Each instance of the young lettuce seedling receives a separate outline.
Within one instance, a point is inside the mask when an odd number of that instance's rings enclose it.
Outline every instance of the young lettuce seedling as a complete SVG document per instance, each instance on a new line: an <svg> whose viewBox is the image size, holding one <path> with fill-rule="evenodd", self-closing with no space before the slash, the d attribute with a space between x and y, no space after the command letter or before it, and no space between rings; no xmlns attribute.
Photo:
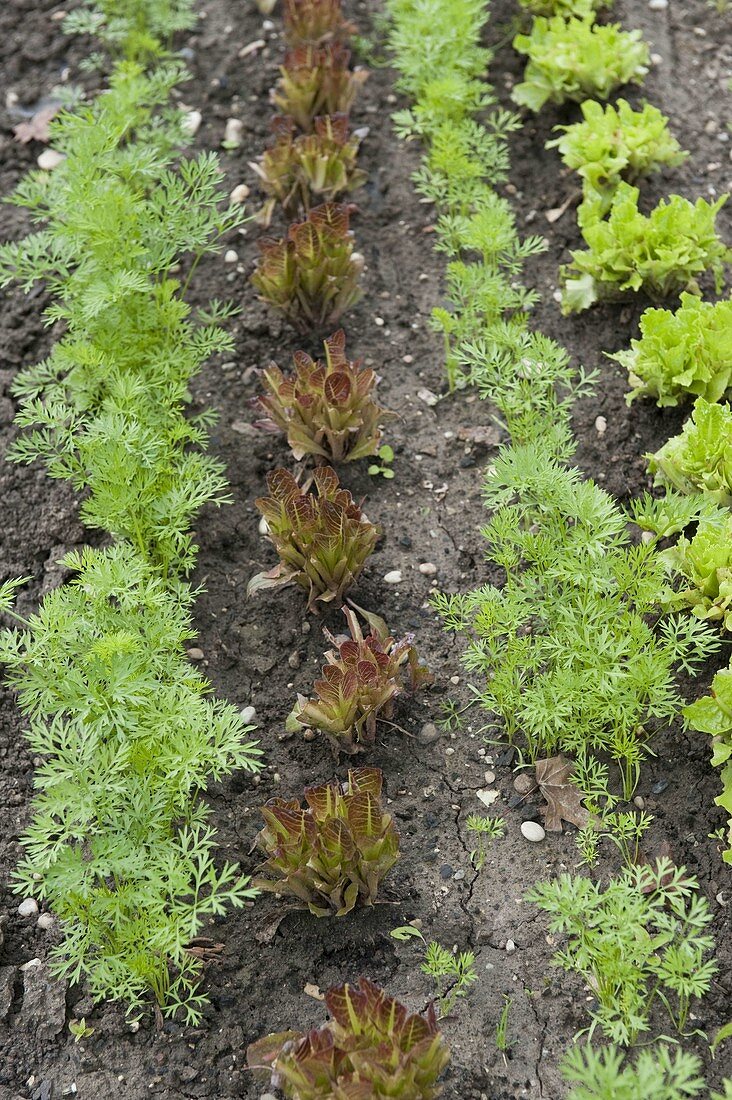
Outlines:
<svg viewBox="0 0 732 1100"><path fill-rule="evenodd" d="M638 179L659 170L663 166L678 166L688 156L667 129L667 118L654 106L645 103L640 110L635 110L622 98L615 104L603 105L589 98L580 105L584 121L555 128L563 132L562 136L547 143L547 148L557 147L565 164L579 173L583 182L583 201L578 211L579 226L607 215L620 180L633 183Z"/></svg>
<svg viewBox="0 0 732 1100"><path fill-rule="evenodd" d="M434 1008L430 1007L424 1015L410 1014L407 1008L366 978L360 978L357 986L346 985L332 989L325 995L325 1006L331 1018L326 1024L305 1034L290 1031L268 1036L249 1047L246 1058L251 1069L264 1071L271 1087L279 1087L290 1100L333 1100L336 1096L358 1100L435 1100L442 1091L437 1082L450 1059L449 1050L439 1029Z"/></svg>
<svg viewBox="0 0 732 1100"><path fill-rule="evenodd" d="M347 43L355 30L354 26L343 18L341 0L285 0L283 7L283 17L286 40L290 46L311 45L320 45L334 41Z"/></svg>
<svg viewBox="0 0 732 1100"><path fill-rule="evenodd" d="M687 582L687 587L668 593L668 605L673 608L688 607L696 618L721 623L727 631L732 631L732 514L725 509L702 517L692 538L682 535L675 545L662 553L661 557L671 573Z"/></svg>
<svg viewBox="0 0 732 1100"><path fill-rule="evenodd" d="M598 301L623 297L623 293L642 291L653 299L660 299L689 290L699 294L698 277L708 272L713 276L717 293L721 291L725 266L732 261L732 252L718 236L715 217L728 198L725 194L712 204L700 198L694 203L677 195L661 201L647 217L638 210L638 189L622 182L617 187L608 218L587 224L582 231L588 249L572 253L572 263L561 268L563 280L562 311L566 314L582 311Z"/></svg>
<svg viewBox="0 0 732 1100"><path fill-rule="evenodd" d="M517 104L538 112L547 102L560 104L568 100L580 101L590 98L607 99L614 89L629 82L641 85L650 65L649 50L639 31L624 32L618 24L596 25L594 14L590 12L579 17L563 18L560 14L551 18L536 17L530 35L518 34L513 41L514 49L528 57L524 81L514 88L512 97Z"/></svg>
<svg viewBox="0 0 732 1100"><path fill-rule="evenodd" d="M336 463L353 461L379 453L381 437L380 423L394 415L376 404L374 394L379 380L374 371L348 359L345 350L345 334L341 329L324 341L325 359L315 361L303 350L294 354L294 373L287 378L273 362L262 374L267 392L252 402L254 408L266 414L268 418L256 422L256 426L269 431L285 431L293 456L299 461L308 456Z"/></svg>
<svg viewBox="0 0 732 1100"><path fill-rule="evenodd" d="M379 886L399 857L399 838L391 815L384 811L381 804L383 777L381 770L370 768L350 769L347 782L343 787L335 781L305 789L306 810L301 807L299 800L271 799L261 810L266 825L256 839L268 858L257 870L253 884L257 888L295 899L315 916L344 916L357 906L371 906L376 902Z"/></svg>
<svg viewBox="0 0 732 1100"><path fill-rule="evenodd" d="M368 77L364 70L349 70L350 51L342 45L334 43L319 47L308 45L288 50L280 70L281 78L273 95L273 101L283 114L290 117L303 133L309 133L313 128L316 117L327 115L348 114L361 87Z"/></svg>
<svg viewBox="0 0 732 1100"><path fill-rule="evenodd" d="M341 488L335 471L330 467L319 467L313 473L314 493L301 489L292 475L284 469L275 470L266 478L270 496L254 502L267 523L269 537L280 555L280 563L268 572L258 574L250 580L247 591L248 596L259 590L297 584L308 592L308 610L315 611L319 603L342 602L344 595L359 576L380 535L380 528L370 523L347 490Z"/></svg>
<svg viewBox="0 0 732 1100"><path fill-rule="evenodd" d="M692 294L681 293L681 306L675 311L658 308L647 309L640 318L641 339L631 341L631 348L609 356L627 369L631 390L626 397L628 405L638 396L654 396L659 407L678 405L689 397L699 396L709 402L718 402L732 385L732 300L709 303Z"/></svg>
<svg viewBox="0 0 732 1100"><path fill-rule="evenodd" d="M732 667L719 671L713 678L710 695L705 696L686 707L684 711L685 719L693 729L710 735L713 739L712 765L721 768L721 776L723 787L722 793L715 799L715 803L725 810L728 816L727 848L723 855L724 862L732 864Z"/></svg>
<svg viewBox="0 0 732 1100"><path fill-rule="evenodd" d="M251 281L262 298L279 311L301 332L333 327L340 318L362 295L358 284L363 265L363 258L353 250L353 240L349 228L349 206L327 203L311 209L305 220L291 225L284 240L265 239L259 242L260 260Z"/></svg>
<svg viewBox="0 0 732 1100"><path fill-rule="evenodd" d="M260 179L260 187L269 197L257 219L265 226L269 225L275 206L279 202L286 217L291 218L309 211L313 201L332 202L347 193L356 190L366 182L367 173L355 167L361 136L349 132L348 116L342 115L322 116L315 119L313 133L296 136L294 122L290 119L279 117L275 120L275 142L264 153L259 163L249 163Z"/></svg>
<svg viewBox="0 0 732 1100"><path fill-rule="evenodd" d="M335 752L358 753L374 742L378 720L390 718L397 697L406 691L412 692L432 682L432 677L425 667L419 663L411 634L398 641L391 637L385 622L376 615L366 614L371 631L365 638L355 611L344 609L351 637L335 637L326 630L326 635L335 647L325 654L327 663L322 670L322 678L314 683L315 698L309 700L300 694L288 721L288 728L308 727L322 731L329 740Z"/></svg>
<svg viewBox="0 0 732 1100"><path fill-rule="evenodd" d="M685 422L682 432L668 441L655 455L649 456L649 471L655 475L655 483L671 487L685 494L703 493L705 498L721 507L732 508L732 410L728 404L711 404L700 396L695 403L691 418Z"/></svg>

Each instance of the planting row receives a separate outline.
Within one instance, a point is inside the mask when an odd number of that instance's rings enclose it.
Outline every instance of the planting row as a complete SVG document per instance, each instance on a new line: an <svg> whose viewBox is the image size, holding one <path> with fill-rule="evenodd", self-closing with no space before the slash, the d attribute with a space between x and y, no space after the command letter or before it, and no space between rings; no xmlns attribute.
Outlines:
<svg viewBox="0 0 732 1100"><path fill-rule="evenodd" d="M536 293L520 283L524 260L546 247L541 237L520 238L509 202L494 189L509 177L508 136L522 121L499 106L484 78L491 55L480 43L489 5L475 0L389 0L388 39L410 107L395 114L397 133L426 147L414 186L436 209L435 246L446 258L447 307L433 310L433 326L443 337L449 390L477 387L510 437L485 476L486 540L505 583L432 599L447 628L460 633L486 726L517 746L523 766L558 767L583 861L592 866L604 837L615 843L626 865L605 887L580 874L537 885L527 895L568 939L554 962L581 974L596 993L590 1027L624 1048L652 1029L651 1010L662 1007L680 1033L715 972L708 905L684 867L638 862L648 817L621 811L635 789L653 732L684 709L675 674L696 671L721 645L715 622L732 623L732 590L727 591L730 480L725 463L732 412L719 402L730 385L729 302L703 302L699 281L710 275L719 289L730 253L715 232L716 204L673 197L643 216L634 180L685 156L656 108L594 102L647 71L648 51L639 34L599 21L591 0L544 5L514 45L530 59L515 101L532 109L569 98L582 102L582 118L553 143L583 181L579 221L586 245L563 274L566 313L639 289L654 298L684 292L679 310L647 310L632 349L616 357L629 369L632 394L651 394L662 405L698 396L692 421L650 461L667 494L623 508L573 466L572 405L593 388L595 376L572 367L567 351L528 325ZM231 706L206 699L207 684L185 660L196 550L191 532L199 507L228 500L223 470L205 452L210 414L184 416L190 379L214 352L231 350L223 304L193 317L184 299L199 260L242 222L242 209L224 201L213 156L177 160L186 118L168 104L184 73L161 43L191 20L189 2L130 17L93 8L70 21L73 29L93 30L117 56L108 91L53 123L54 144L65 159L53 173L34 173L15 195L46 227L0 252L0 277L30 286L43 279L55 297L47 316L65 327L48 360L17 377L22 434L10 457L35 462L84 491L83 519L112 543L65 559L76 576L3 639L1 653L30 724L30 747L45 760L17 889L44 897L65 924L56 972L87 980L95 997L116 996L137 1007L151 990L163 1011L197 1019L204 997L196 983L205 951L194 943L203 920L264 890L292 899L315 916L344 916L373 901L400 851L394 821L381 803L382 773L369 766L350 769L346 783L322 782L263 807L262 864L250 884L233 866L213 867L214 836L198 795L211 777L261 765L242 718ZM367 74L350 66L351 27L336 0L285 0L287 48L274 98L273 141L255 166L264 196L260 224L296 218L279 237L262 239L253 287L300 332L308 350L293 348L293 370L267 367L255 406L261 429L284 433L298 469L270 472L267 497L256 502L279 561L250 580L249 594L288 584L303 589L310 612L343 605L348 635L335 636L311 698L298 696L287 725L320 731L338 753L367 753L396 698L429 682L411 636L396 640L383 619L347 600L380 535L332 468L373 458L369 472L391 475L375 372L349 359L341 320L359 297L363 259L355 248L349 197L365 181L348 115ZM327 994L330 1022L314 1032L272 1035L250 1047L249 1062L289 1096L434 1096L449 1056L434 1010L415 1016L364 978ZM645 1095L694 1096L704 1088L697 1058L659 1043L628 1066L618 1048L576 1047L563 1068L575 1096L606 1095L620 1083ZM726 764L721 804L732 810L732 723L727 720L731 670L716 678L713 696L685 708L693 726L719 735L714 760ZM423 968L463 993L474 977L470 952L458 958L431 944ZM473 817L476 867L502 823ZM698 531L665 550L660 541L694 524ZM10 615L17 581L0 590L0 607ZM190 274L182 286L176 275L183 256Z"/></svg>

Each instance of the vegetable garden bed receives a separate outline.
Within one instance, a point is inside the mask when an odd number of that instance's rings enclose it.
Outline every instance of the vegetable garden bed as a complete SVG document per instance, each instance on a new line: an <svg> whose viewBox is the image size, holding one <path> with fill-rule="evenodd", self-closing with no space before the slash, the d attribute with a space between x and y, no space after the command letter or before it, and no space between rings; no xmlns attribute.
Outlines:
<svg viewBox="0 0 732 1100"><path fill-rule="evenodd" d="M398 415L383 428L395 454L392 480L366 473L367 461L341 468L341 480L384 533L352 592L356 604L383 616L396 638L410 632L435 681L429 689L399 700L390 721L378 724L375 744L355 762L383 769L387 806L400 833L402 854L380 891L379 904L336 920L289 911L267 894L210 922L202 932L214 944L202 980L210 1000L197 1027L145 1013L126 1020L123 1004L94 1005L85 988L49 978L46 956L60 937L57 925L21 915L9 882L30 817L34 764L12 690L1 696L0 790L2 910L0 934L1 1097L259 1097L268 1090L246 1069L246 1046L270 1032L318 1026L326 1019L319 992L366 975L414 1009L424 1009L435 989L420 969L422 946L416 938L396 940L391 930L416 921L426 941L475 952L478 979L441 1025L453 1056L444 1078L445 1097L555 1099L567 1094L558 1066L593 1000L580 979L550 965L561 937L549 935L545 914L523 899L533 885L578 866L573 826L533 844L522 835L521 822L539 819L539 802L516 795L513 749L485 742L479 708L467 709L458 728L446 729L444 701L472 699L459 636L446 633L428 598L433 590L458 593L502 580L502 569L486 558L483 474L508 436L473 388L448 395L440 337L428 326L432 309L443 302L444 257L433 251L435 207L419 200L409 176L420 166L420 144L397 140L390 115L401 104L394 70L377 64L358 95L351 122L367 129L357 163L368 174L351 221L357 249L364 256L363 297L343 318L348 352L381 375L378 402ZM335 761L328 740L285 729L298 693L310 697L328 645L320 629L344 630L339 609L309 616L303 592L295 588L245 595L250 578L276 562L254 506L273 467L294 468L284 437L256 430L248 401L262 391L257 371L273 360L287 370L296 349L322 355L319 340L297 334L258 299L250 282L262 230L251 220L225 237L226 254L202 257L187 299L194 305L232 298L242 311L227 324L237 348L207 363L193 385L192 411L216 409L210 449L225 465L234 503L221 509L206 508L195 525L200 549L194 580L201 583L189 656L221 697L241 708L254 706L265 767L256 778L244 771L208 786L220 857L252 873L260 860L251 848L262 823L259 808L269 797L298 798L306 785L346 776L349 760ZM645 457L680 431L687 408L660 409L646 399L626 406L627 372L601 353L627 349L647 302L638 297L563 318L555 296L559 266L581 242L572 203L578 180L545 145L554 127L580 117L570 104L529 115L510 139L510 182L501 189L515 209L519 233L545 235L549 250L528 259L523 281L541 294L531 325L566 347L575 362L601 371L595 392L576 403L573 420L580 469L623 503L652 486ZM670 0L669 7L620 0L612 17L642 31L655 57L642 90L622 91L633 105L645 97L662 110L689 159L643 183L644 210L670 192L711 201L732 187L729 140L731 19L700 0ZM665 853L697 877L711 908L718 969L707 995L694 1003L683 1046L701 1056L710 1088L732 1075L732 1041L723 1042L711 1060L707 1042L732 1016L731 882L715 833L725 822L708 738L676 723L655 733L634 794L654 819L643 845L650 858ZM250 213L260 204L252 168L267 142L273 110L268 100L284 50L280 9L266 19L248 1L206 0L195 30L180 37L193 78L182 86L181 100L203 116L193 149L219 151L227 192L246 182ZM56 563L69 551L104 541L80 525L76 495L38 467L0 464L3 507L2 578L31 575L17 602L23 615L71 574ZM90 42L62 35L53 3L9 0L0 17L4 109L0 191L7 196L44 147L12 140L19 107L35 105L69 70L74 81ZM51 337L41 320L46 291L23 292L13 285L4 292L0 330L0 425L3 450L17 434L9 387L15 372L47 355ZM506 108L524 65L510 45L514 6L501 0L492 7L486 42L497 46L489 77ZM470 860L476 844L465 819L486 809L477 792L500 791L489 812L504 816L507 835L490 843L480 871ZM729 656L726 645L695 679L679 677L685 699L700 698ZM380 58L386 53L369 4L343 5ZM6 207L4 238L19 239L30 227L23 211ZM609 844L592 876L608 880L620 864ZM229 118L244 123L239 147L221 149ZM732 242L732 216L725 206L717 217L721 239ZM495 1042L502 1009L508 1002L506 1051ZM664 1034L670 1025L655 1009L652 1034ZM283 234L287 223L276 213L269 234ZM88 1031L79 1038L67 1025L83 1019Z"/></svg>

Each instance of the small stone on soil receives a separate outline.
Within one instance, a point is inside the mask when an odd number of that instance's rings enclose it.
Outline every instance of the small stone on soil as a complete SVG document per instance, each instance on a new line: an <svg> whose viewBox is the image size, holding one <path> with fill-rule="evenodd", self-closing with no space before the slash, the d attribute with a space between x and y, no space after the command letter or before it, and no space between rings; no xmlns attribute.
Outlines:
<svg viewBox="0 0 732 1100"><path fill-rule="evenodd" d="M605 417L600 415L595 420L594 425L596 430L599 435L603 435L607 429L607 421Z"/></svg>
<svg viewBox="0 0 732 1100"><path fill-rule="evenodd" d="M256 719L256 712L255 707L250 705L241 710L240 715L243 721L248 724L254 722Z"/></svg>
<svg viewBox="0 0 732 1100"><path fill-rule="evenodd" d="M233 248L226 251L224 258L224 262L228 264L233 264L238 262L239 257L237 252Z"/></svg>
<svg viewBox="0 0 732 1100"><path fill-rule="evenodd" d="M50 171L56 168L66 159L65 155L56 150L50 148L43 151L37 158L37 164L39 168L46 171Z"/></svg>
<svg viewBox="0 0 732 1100"><path fill-rule="evenodd" d="M652 794L656 795L660 795L667 789L669 785L669 781L663 778L656 781L653 785L651 789Z"/></svg>
<svg viewBox="0 0 732 1100"><path fill-rule="evenodd" d="M513 954L516 950L516 944L512 939L508 939L505 946L505 950L507 954Z"/></svg>
<svg viewBox="0 0 732 1100"><path fill-rule="evenodd" d="M204 652L200 648L196 647L192 647L187 650L188 656L190 660L195 661L202 661L204 658Z"/></svg>
<svg viewBox="0 0 732 1100"><path fill-rule="evenodd" d="M391 570L384 575L383 579L385 583L395 585L402 582L402 574L400 570Z"/></svg>
<svg viewBox="0 0 732 1100"><path fill-rule="evenodd" d="M545 829L539 824L533 821L524 821L521 825L521 832L525 839L533 843L537 843L545 839Z"/></svg>
<svg viewBox="0 0 732 1100"><path fill-rule="evenodd" d="M437 572L437 567L434 563L430 562L423 562L418 567L420 573L427 576L434 576Z"/></svg>
<svg viewBox="0 0 732 1100"><path fill-rule="evenodd" d="M54 919L52 913L42 913L38 918L36 926L43 930L48 930L54 927Z"/></svg>
<svg viewBox="0 0 732 1100"><path fill-rule="evenodd" d="M33 898L26 898L18 906L18 912L20 916L25 917L33 916L38 913L38 904Z"/></svg>
<svg viewBox="0 0 732 1100"><path fill-rule="evenodd" d="M447 880L453 877L454 873L453 868L449 864L445 864L440 867L439 873L442 879Z"/></svg>
<svg viewBox="0 0 732 1100"><path fill-rule="evenodd" d="M245 184L239 184L230 192L230 200L232 204L243 204L250 194L250 188Z"/></svg>
<svg viewBox="0 0 732 1100"><path fill-rule="evenodd" d="M441 735L439 730L434 723L428 722L423 725L418 736L419 744L426 745L431 744L439 739Z"/></svg>

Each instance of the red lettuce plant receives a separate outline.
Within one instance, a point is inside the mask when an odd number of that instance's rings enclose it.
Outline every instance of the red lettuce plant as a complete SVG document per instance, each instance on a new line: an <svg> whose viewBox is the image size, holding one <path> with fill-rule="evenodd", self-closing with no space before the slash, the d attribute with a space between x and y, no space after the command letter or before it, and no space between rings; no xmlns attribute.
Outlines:
<svg viewBox="0 0 732 1100"><path fill-rule="evenodd" d="M308 212L314 199L331 202L346 193L361 187L367 178L366 172L355 167L361 136L350 133L348 117L343 114L322 116L315 119L313 133L297 136L294 121L279 115L274 123L275 141L264 153L260 163L249 163L259 177L262 190L269 196L257 219L263 224L269 225L275 205L279 202L286 216L291 218L302 212Z"/></svg>
<svg viewBox="0 0 732 1100"><path fill-rule="evenodd" d="M357 616L352 610L343 608L351 636L336 638L326 630L326 635L335 647L325 654L327 663L322 670L322 678L314 683L315 698L309 700L301 695L287 722L290 729L305 726L323 731L337 752L344 751L351 754L363 751L365 745L373 743L378 718L389 718L393 711L395 699L405 691L413 691L432 681L432 675L419 662L411 633L398 641L391 637L384 621L375 615L367 615L371 633L364 637Z"/></svg>
<svg viewBox="0 0 732 1100"><path fill-rule="evenodd" d="M380 800L383 782L382 772L372 767L349 770L347 783L342 786L338 781L306 788L304 792L307 808L303 809L298 800L271 799L261 810L266 825L257 836L257 844L268 856L259 868L253 885L260 889L295 898L315 916L345 915L356 906L372 906L376 900L380 883L399 857L399 838L391 815L383 811Z"/></svg>
<svg viewBox="0 0 732 1100"><path fill-rule="evenodd" d="M304 332L333 326L345 311L359 299L361 292L358 283L364 260L353 249L353 241L349 229L349 209L348 205L327 203L311 209L306 219L291 225L285 240L266 239L259 242L260 260L251 281L262 298L279 311L296 327Z"/></svg>
<svg viewBox="0 0 732 1100"><path fill-rule="evenodd" d="M318 603L339 602L360 574L380 535L380 529L369 521L347 490L341 488L337 475L331 467L319 467L313 472L314 493L300 487L293 476L282 468L269 473L267 483L270 495L254 502L268 525L268 533L280 557L280 562L270 571L258 574L250 580L247 593L295 583L308 591L308 610L315 610Z"/></svg>
<svg viewBox="0 0 732 1100"><path fill-rule="evenodd" d="M359 89L368 77L364 70L349 70L350 52L344 45L336 42L322 46L304 45L288 50L285 55L284 63L280 68L281 78L273 94L273 101L284 115L290 116L303 132L311 132L316 116L327 115L348 114L354 102Z"/></svg>
<svg viewBox="0 0 732 1100"><path fill-rule="evenodd" d="M341 8L341 0L285 0L283 13L285 33L288 44L293 46L308 44L319 45L332 40L347 41L356 28L344 19Z"/></svg>
<svg viewBox="0 0 732 1100"><path fill-rule="evenodd" d="M271 1088L279 1088L291 1100L376 1100L387 1097L402 1100L432 1100L442 1093L437 1081L451 1057L438 1025L435 1011L432 1005L424 1015L410 1013L406 1007L369 980L361 977L357 987L347 984L332 989L325 995L325 1004L331 1018L325 1025L306 1034L291 1031L271 1035L250 1046L247 1053L248 1064L253 1069L267 1071Z"/></svg>
<svg viewBox="0 0 732 1100"><path fill-rule="evenodd" d="M345 334L341 329L324 341L325 361L315 361L303 350L294 354L294 373L287 378L274 362L262 372L267 392L253 400L253 406L267 416L255 425L266 430L284 432L296 461L311 455L334 462L353 461L377 453L381 442L380 422L392 415L376 404L373 394L379 381L374 371L348 359L345 352Z"/></svg>

